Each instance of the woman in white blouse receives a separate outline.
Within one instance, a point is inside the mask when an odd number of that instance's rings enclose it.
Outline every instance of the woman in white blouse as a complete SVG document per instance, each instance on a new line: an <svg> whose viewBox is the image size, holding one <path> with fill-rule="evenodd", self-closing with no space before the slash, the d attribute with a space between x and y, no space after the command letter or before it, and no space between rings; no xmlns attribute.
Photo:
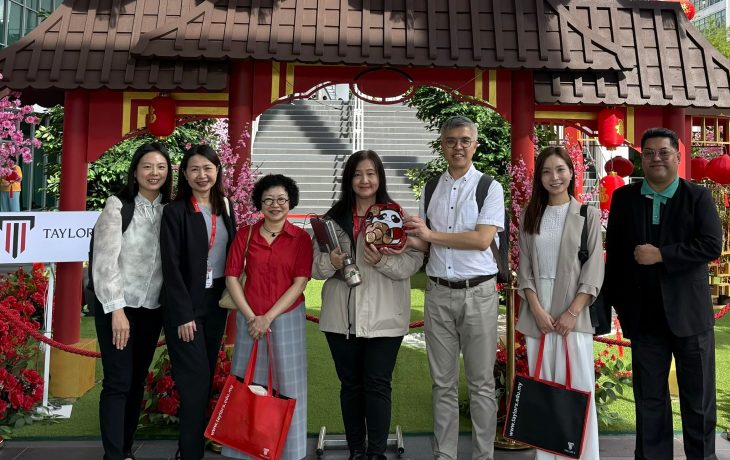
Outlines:
<svg viewBox="0 0 730 460"><path fill-rule="evenodd" d="M163 205L170 201L172 186L171 164L166 148L159 143L147 143L139 147L133 156L128 173L127 184L119 194L109 198L94 228L92 273L95 307L95 321L104 375L99 405L100 425L105 460L133 460L132 444L139 418L145 378L163 325L159 297L162 281L159 240L160 223Z"/></svg>
<svg viewBox="0 0 730 460"><path fill-rule="evenodd" d="M575 173L572 161L564 147L547 147L536 158L531 198L521 219L519 238L519 294L528 303L521 308L517 329L525 334L530 372L534 375L541 339L545 340L540 378L564 384L566 375L566 342L569 351L571 383L573 388L593 393L595 382L593 355L593 330L588 307L598 294L603 281L604 264L599 210L588 206L586 218L580 215L581 204L574 198ZM592 397L582 448L582 459L599 459L598 432L594 400ZM584 221L588 231L588 259L582 265L578 255ZM556 459L556 455L538 450L536 459Z"/></svg>

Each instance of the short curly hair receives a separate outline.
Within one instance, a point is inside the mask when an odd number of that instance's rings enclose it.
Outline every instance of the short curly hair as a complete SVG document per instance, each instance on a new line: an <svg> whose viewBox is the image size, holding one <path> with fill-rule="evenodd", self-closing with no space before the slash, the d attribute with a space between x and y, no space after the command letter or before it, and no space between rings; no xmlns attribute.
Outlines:
<svg viewBox="0 0 730 460"><path fill-rule="evenodd" d="M289 209L292 210L299 204L299 189L295 181L289 177L281 174L268 174L257 181L252 192L252 201L254 206L258 211L262 211L262 199L264 192L274 187L280 186L284 188L289 198Z"/></svg>

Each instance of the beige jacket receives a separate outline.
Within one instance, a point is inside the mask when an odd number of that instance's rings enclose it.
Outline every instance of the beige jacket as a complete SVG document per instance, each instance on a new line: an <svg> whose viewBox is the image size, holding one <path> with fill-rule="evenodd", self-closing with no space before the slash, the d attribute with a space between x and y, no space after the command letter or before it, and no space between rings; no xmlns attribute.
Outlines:
<svg viewBox="0 0 730 460"><path fill-rule="evenodd" d="M589 206L587 210L588 228L588 237L587 246L590 258L581 266L578 255L584 218L580 214L580 203L572 197L571 199L561 239L556 277L552 297L552 315L555 319L568 308L578 293L586 293L592 297L591 304L599 292L604 278L604 262L600 215L599 210ZM535 246L535 235L525 234L521 220L519 238L519 295L524 301L524 308L520 308L517 330L528 336L539 338L541 334L529 307L524 292L526 288L537 292L535 279L539 279L537 253ZM593 333L594 329L591 325L589 310L586 305L579 315L574 330L580 332Z"/></svg>
<svg viewBox="0 0 730 460"><path fill-rule="evenodd" d="M320 331L344 334L348 333L348 309L349 315L350 333L354 333L357 337L395 337L407 334L410 320L410 278L421 268L423 261L423 253L410 248L398 255L384 255L378 264L373 266L364 261L364 239L360 237L357 242L356 262L362 277L362 284L350 290L344 280L335 277L336 271L332 265L328 253L320 251L317 241L313 240L314 256L312 278L326 280L322 290L322 303L320 321ZM352 255L350 237L335 223L341 250Z"/></svg>

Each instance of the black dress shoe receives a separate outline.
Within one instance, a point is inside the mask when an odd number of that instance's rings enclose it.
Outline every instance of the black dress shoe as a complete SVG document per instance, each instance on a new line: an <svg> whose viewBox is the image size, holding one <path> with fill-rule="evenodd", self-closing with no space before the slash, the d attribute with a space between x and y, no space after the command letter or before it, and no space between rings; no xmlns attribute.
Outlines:
<svg viewBox="0 0 730 460"><path fill-rule="evenodd" d="M364 450L354 450L356 451L351 451L350 455L347 460L367 460L367 456Z"/></svg>

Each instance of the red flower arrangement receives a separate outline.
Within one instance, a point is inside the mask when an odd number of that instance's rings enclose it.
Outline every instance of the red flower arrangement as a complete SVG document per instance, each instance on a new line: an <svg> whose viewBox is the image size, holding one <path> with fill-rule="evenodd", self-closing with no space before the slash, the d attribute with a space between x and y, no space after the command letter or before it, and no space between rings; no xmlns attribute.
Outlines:
<svg viewBox="0 0 730 460"><path fill-rule="evenodd" d="M609 409L609 405L624 393L624 389L632 385L632 377L631 364L624 363L624 354L623 347L606 344L604 349L598 353L598 357L594 359L595 382L595 398L597 415L599 426L606 428L619 421L620 417L618 413ZM617 326L616 339L620 340L622 336Z"/></svg>
<svg viewBox="0 0 730 460"><path fill-rule="evenodd" d="M178 413L180 405L180 394L171 375L171 364L168 352L165 347L153 365L153 369L148 374L145 385L145 391L143 401L143 410L140 417L140 424L159 424L166 425L179 423ZM230 352L220 350L214 374L212 395L209 402L206 416L210 416L217 403L218 398L231 368L231 361Z"/></svg>
<svg viewBox="0 0 730 460"><path fill-rule="evenodd" d="M506 390L507 378L507 353L506 346L500 341L497 346L496 359L494 368L495 386L495 395L498 402L498 420L502 417L506 415L507 407L506 408L507 400ZM525 336L519 332L515 332L515 375L529 375L529 369Z"/></svg>
<svg viewBox="0 0 730 460"><path fill-rule="evenodd" d="M37 371L30 367L37 354L37 342L27 333L18 327L14 326L15 322L25 323L38 330L43 312L47 280L43 264L38 264L33 267L32 273L28 274L22 268L8 275L0 275L0 306L6 316L0 323L0 433L7 436L12 428L17 428L33 422L30 414L43 397L43 379Z"/></svg>

